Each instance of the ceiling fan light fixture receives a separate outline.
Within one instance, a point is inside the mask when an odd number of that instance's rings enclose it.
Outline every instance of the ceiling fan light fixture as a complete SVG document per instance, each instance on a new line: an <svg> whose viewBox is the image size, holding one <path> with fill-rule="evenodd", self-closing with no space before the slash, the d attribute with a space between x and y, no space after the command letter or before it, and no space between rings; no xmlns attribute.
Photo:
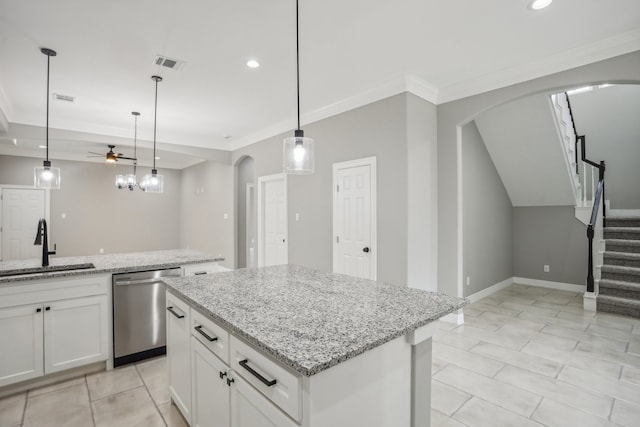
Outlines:
<svg viewBox="0 0 640 427"><path fill-rule="evenodd" d="M289 174L313 174L315 171L315 160L314 141L312 138L304 137L304 132L300 126L300 72L299 49L299 37L298 0L296 0L296 66L297 98L297 128L294 133L294 136L285 138L283 142L283 172Z"/></svg>
<svg viewBox="0 0 640 427"><path fill-rule="evenodd" d="M50 64L50 57L58 55L54 50L46 48L41 48L42 53L47 56L47 69L46 122L46 157L43 162L43 166L38 166L34 168L34 188L39 189L60 189L61 178L60 173L60 169L55 167L51 167L51 163L48 156L49 152L49 92Z"/></svg>

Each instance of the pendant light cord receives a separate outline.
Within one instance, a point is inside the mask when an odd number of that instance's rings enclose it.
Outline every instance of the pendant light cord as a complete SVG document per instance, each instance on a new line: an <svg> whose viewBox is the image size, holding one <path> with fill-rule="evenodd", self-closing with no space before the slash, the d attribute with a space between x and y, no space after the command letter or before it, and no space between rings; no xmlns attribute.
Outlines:
<svg viewBox="0 0 640 427"><path fill-rule="evenodd" d="M137 121L139 113L137 114L134 113L135 122L134 125L134 162L133 173L134 177L136 175L137 161Z"/></svg>
<svg viewBox="0 0 640 427"><path fill-rule="evenodd" d="M50 65L50 55L47 54L47 85L46 108L46 160L48 163L49 145L49 87Z"/></svg>
<svg viewBox="0 0 640 427"><path fill-rule="evenodd" d="M296 54L297 76L297 129L300 130L300 71L299 50L299 31L298 27L299 25L298 0L296 0Z"/></svg>
<svg viewBox="0 0 640 427"><path fill-rule="evenodd" d="M158 83L159 79L155 78L155 97L154 118L154 138L153 159L153 169L155 172L156 168L155 160L156 154L156 132L157 110L157 101L158 87Z"/></svg>

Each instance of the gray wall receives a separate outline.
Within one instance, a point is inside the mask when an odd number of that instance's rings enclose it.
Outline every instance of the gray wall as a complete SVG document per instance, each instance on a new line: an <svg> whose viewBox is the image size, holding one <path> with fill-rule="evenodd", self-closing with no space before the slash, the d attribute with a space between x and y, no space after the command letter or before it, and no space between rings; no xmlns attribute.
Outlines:
<svg viewBox="0 0 640 427"><path fill-rule="evenodd" d="M211 161L207 161L182 170L179 204L180 216L179 224L176 228L179 232L181 247L202 251L212 255L225 257L225 261L220 264L233 269L235 265L234 232L233 181L233 169L231 165Z"/></svg>
<svg viewBox="0 0 640 427"><path fill-rule="evenodd" d="M407 94L407 165L408 169L407 234L407 276L408 286L434 292L438 290L437 280L437 175L438 171L437 158L437 125L436 106L412 94Z"/></svg>
<svg viewBox="0 0 640 427"><path fill-rule="evenodd" d="M640 191L638 187L640 180L640 168L638 164L640 157L640 120L638 120L640 111L640 85L623 85L609 87L570 96L571 104L575 122L579 133L586 136L586 150L588 158L595 161L605 160L606 164L606 198L611 201L611 209L640 209Z"/></svg>
<svg viewBox="0 0 640 427"><path fill-rule="evenodd" d="M586 235L586 226L575 218L574 207L570 206L548 206L544 207L520 207L514 208L513 222L514 253L513 258L515 276L550 281L583 285L586 283L588 246ZM544 272L543 268L545 264L550 266L549 274Z"/></svg>
<svg viewBox="0 0 640 427"><path fill-rule="evenodd" d="M55 160L52 165L61 169L61 190L51 190L51 220L49 226L51 242L57 244L57 256L74 256L98 254L101 247L105 253L115 253L179 248L179 233L180 172L167 169L158 171L165 177L165 192L161 194L148 194L141 191L118 190L114 184L116 174L131 172L131 166L120 166L112 167L95 163ZM33 186L33 167L42 164L42 159L8 156L0 156L0 184ZM139 175L147 173L149 169L139 168ZM66 219L61 219L64 212Z"/></svg>
<svg viewBox="0 0 640 427"><path fill-rule="evenodd" d="M462 275L458 275L458 174L459 170L457 137L459 127L474 119L480 112L517 98L544 91L555 91L592 83L617 82L640 82L640 51L599 62L477 95L439 105L437 109L438 127L438 283L439 291L454 295L462 295Z"/></svg>
<svg viewBox="0 0 640 427"><path fill-rule="evenodd" d="M245 157L236 167L236 207L237 205L236 218L237 241L236 248L236 260L237 268L244 268L248 266L247 251L247 228L254 225L247 223L247 210L246 188L247 184L254 184L255 177L253 163L253 159L249 157ZM255 218L255 211L253 216L249 215L249 221L254 222L251 218ZM254 189L254 200L256 194Z"/></svg>
<svg viewBox="0 0 640 427"><path fill-rule="evenodd" d="M465 282L463 293L465 297L514 276L513 271L513 221L512 216L513 208L509 197L474 121L462 127L463 213L463 275ZM467 276L470 280L467 286Z"/></svg>
<svg viewBox="0 0 640 427"><path fill-rule="evenodd" d="M289 262L332 272L332 163L372 156L377 156L378 188L378 280L405 286L407 282L408 236L409 229L416 229L416 223L408 225L408 177L422 173L414 162L408 172L407 116L408 102L416 115L425 114L422 130L418 130L412 140L417 145L419 140L426 144L435 140L435 107L419 106L424 101L416 99L408 100L408 94L401 94L304 126L305 135L316 139L316 171L314 175L300 176L293 175L288 177L289 251ZM255 176L282 173L282 140L291 132L233 151L233 163L249 154L254 160ZM424 158L418 167L425 169L433 162ZM434 197L420 203L428 205L434 202ZM300 213L300 221L295 221L295 213ZM431 168L424 179L434 172ZM422 182L421 186L428 186L429 182ZM427 246L430 241L422 241ZM412 192L422 191L414 188Z"/></svg>

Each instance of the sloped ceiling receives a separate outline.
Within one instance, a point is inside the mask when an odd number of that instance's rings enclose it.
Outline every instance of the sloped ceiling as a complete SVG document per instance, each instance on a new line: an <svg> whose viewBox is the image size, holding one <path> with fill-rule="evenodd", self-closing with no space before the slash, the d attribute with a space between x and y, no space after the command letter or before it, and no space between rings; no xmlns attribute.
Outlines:
<svg viewBox="0 0 640 427"><path fill-rule="evenodd" d="M514 101L492 109L482 114L475 120L479 131L510 198L513 206L535 206L574 205L575 201L571 185L570 176L563 155L558 132L548 94L538 94Z"/></svg>

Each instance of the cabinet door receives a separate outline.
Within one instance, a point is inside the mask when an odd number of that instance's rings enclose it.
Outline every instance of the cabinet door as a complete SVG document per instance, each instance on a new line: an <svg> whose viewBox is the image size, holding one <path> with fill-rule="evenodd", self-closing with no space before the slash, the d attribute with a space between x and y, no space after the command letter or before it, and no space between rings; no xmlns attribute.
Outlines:
<svg viewBox="0 0 640 427"><path fill-rule="evenodd" d="M191 374L190 333L190 313L189 306L167 291L166 296L167 314L166 312L167 346L167 359L169 367L169 387L172 399L182 414L189 424L191 423Z"/></svg>
<svg viewBox="0 0 640 427"><path fill-rule="evenodd" d="M299 427L296 423L233 371L230 374L234 381L231 386L230 390L231 394L231 427Z"/></svg>
<svg viewBox="0 0 640 427"><path fill-rule="evenodd" d="M8 308L0 310L0 342L2 346L0 353L0 387L6 385L33 378L43 375L43 319L42 304Z"/></svg>
<svg viewBox="0 0 640 427"><path fill-rule="evenodd" d="M192 427L230 427L229 399L229 387L226 383L228 367L208 349L192 336L191 340L192 368Z"/></svg>
<svg viewBox="0 0 640 427"><path fill-rule="evenodd" d="M44 304L44 349L45 359L44 368L46 374L60 371L94 362L103 361L108 358L108 312L107 295L98 296L58 301Z"/></svg>

